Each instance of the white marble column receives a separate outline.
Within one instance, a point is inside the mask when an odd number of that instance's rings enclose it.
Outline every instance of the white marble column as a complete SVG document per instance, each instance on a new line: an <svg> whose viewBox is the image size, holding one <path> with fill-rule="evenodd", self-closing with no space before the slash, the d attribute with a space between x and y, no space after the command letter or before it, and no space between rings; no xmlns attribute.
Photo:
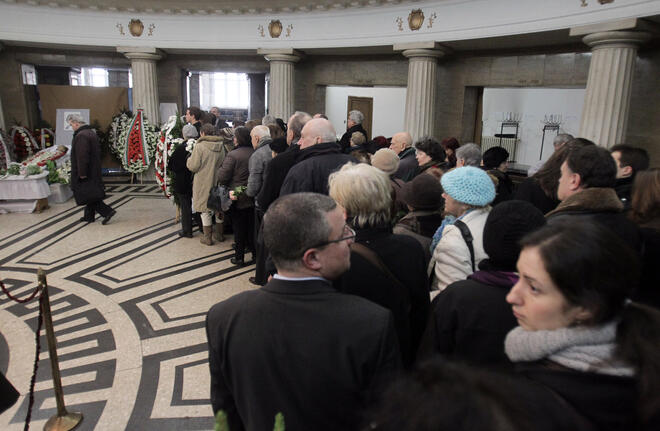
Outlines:
<svg viewBox="0 0 660 431"><path fill-rule="evenodd" d="M408 78L404 122L404 129L410 133L414 141L424 136L433 136L435 124L436 89L437 73L437 59L444 56L448 52L446 48L434 43L426 43L416 44L401 44L393 46L395 50L402 50L402 54L409 59Z"/></svg>
<svg viewBox="0 0 660 431"><path fill-rule="evenodd" d="M270 62L270 76L268 98L269 102L268 107L269 114L273 115L277 118L281 118L286 121L295 111L294 100L294 66L301 58L301 53L291 49L274 50L264 49L259 49L258 53L264 55L266 60Z"/></svg>
<svg viewBox="0 0 660 431"><path fill-rule="evenodd" d="M651 35L645 32L625 31L604 31L586 35L582 41L592 48L592 56L589 71L579 136L592 140L598 145L608 148L624 142L625 138L634 68L638 45L650 39Z"/></svg>
<svg viewBox="0 0 660 431"><path fill-rule="evenodd" d="M160 125L159 110L159 100L156 67L156 62L164 56L157 49L151 48L117 47L117 50L125 55L131 62L132 81L133 85L132 91L133 111L142 108L149 122L156 125Z"/></svg>

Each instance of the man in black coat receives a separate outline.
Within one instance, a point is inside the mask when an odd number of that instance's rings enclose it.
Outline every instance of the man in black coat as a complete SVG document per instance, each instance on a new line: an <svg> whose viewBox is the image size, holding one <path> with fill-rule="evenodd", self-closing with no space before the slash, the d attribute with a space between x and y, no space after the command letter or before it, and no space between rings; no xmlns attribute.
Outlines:
<svg viewBox="0 0 660 431"><path fill-rule="evenodd" d="M344 212L330 197L311 193L298 193L281 198L272 204L264 217L263 232L266 244L279 271L268 284L259 290L246 291L212 307L206 319L211 379L211 402L215 413L221 410L227 413L230 430L272 430L276 414L282 412L287 430L355 430L359 424L359 414L385 383L394 377L401 365L392 316L389 311L362 298L338 293L330 283L350 267L350 247L355 235L346 225Z"/></svg>
<svg viewBox="0 0 660 431"><path fill-rule="evenodd" d="M363 128L362 123L364 121L364 117L363 113L357 110L353 110L349 112L347 120L347 130L342 136L340 140L340 144L342 152L348 152L350 145L350 140L353 133L358 132L363 134L365 138L365 142L369 142L367 131Z"/></svg>
<svg viewBox="0 0 660 431"><path fill-rule="evenodd" d="M66 119L67 123L71 126L74 131L71 156L71 188L78 205L85 205L84 214L80 221L89 223L95 221L95 213L98 212L103 218L102 224L106 225L117 212L103 202L105 194L102 178L100 145L95 130L88 125L80 114L69 114Z"/></svg>
<svg viewBox="0 0 660 431"><path fill-rule="evenodd" d="M622 144L613 146L610 150L612 156L617 166L616 183L614 187L617 194L624 206L624 211L628 211L631 207L631 203L632 189L635 176L638 172L649 168L649 156L646 150L628 145Z"/></svg>
<svg viewBox="0 0 660 431"><path fill-rule="evenodd" d="M398 168L394 175L395 178L398 178L406 182L410 181L414 178L419 166L417 161L415 148L412 147L412 136L407 132L400 132L393 135L390 146L389 148L398 154L400 160Z"/></svg>
<svg viewBox="0 0 660 431"><path fill-rule="evenodd" d="M336 141L336 136L334 128L328 120L319 118L310 120L302 129L301 138L299 142L301 150L297 157L297 162L289 171L280 190L280 196L300 192L311 192L323 194L328 194L328 178L330 174L348 162L358 162L352 157L342 153L340 148Z"/></svg>

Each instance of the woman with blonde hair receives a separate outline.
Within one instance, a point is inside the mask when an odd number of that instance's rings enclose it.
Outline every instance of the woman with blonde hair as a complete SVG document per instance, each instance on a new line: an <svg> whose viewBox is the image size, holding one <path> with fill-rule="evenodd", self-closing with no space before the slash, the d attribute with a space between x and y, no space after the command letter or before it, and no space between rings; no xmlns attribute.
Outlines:
<svg viewBox="0 0 660 431"><path fill-rule="evenodd" d="M392 234L391 211L392 199L389 179L386 173L370 165L348 163L329 177L329 195L346 210L348 229L355 231L355 243L351 245L351 268L337 281L337 287L341 291L363 297L392 311L404 365L410 367L413 363L418 344L426 324L429 305L429 300L424 263L424 254L420 244L410 236Z"/></svg>

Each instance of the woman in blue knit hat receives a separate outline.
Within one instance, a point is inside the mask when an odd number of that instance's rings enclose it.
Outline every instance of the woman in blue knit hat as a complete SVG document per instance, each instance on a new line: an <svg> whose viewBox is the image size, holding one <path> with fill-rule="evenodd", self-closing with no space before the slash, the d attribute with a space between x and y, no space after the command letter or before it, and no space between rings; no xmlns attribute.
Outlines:
<svg viewBox="0 0 660 431"><path fill-rule="evenodd" d="M444 191L443 196L445 200L445 218L435 234L431 245L432 257L428 268L429 274L432 278L431 290L442 290L455 281L463 280L473 273L481 261L488 257L483 247L483 232L485 223L491 208L489 204L495 199L495 189L492 179L482 170L475 167L461 167L448 172L442 176L441 181Z"/></svg>

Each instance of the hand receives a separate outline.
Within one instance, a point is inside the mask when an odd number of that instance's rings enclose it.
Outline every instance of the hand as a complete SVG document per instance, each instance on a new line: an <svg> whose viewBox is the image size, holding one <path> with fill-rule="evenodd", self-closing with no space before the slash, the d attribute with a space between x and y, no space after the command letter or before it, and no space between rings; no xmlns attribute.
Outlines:
<svg viewBox="0 0 660 431"><path fill-rule="evenodd" d="M80 176L79 179L82 180L86 180L87 178L87 176Z"/></svg>
<svg viewBox="0 0 660 431"><path fill-rule="evenodd" d="M238 198L235 194L233 190L231 190L230 189L229 194L230 199L236 201Z"/></svg>

